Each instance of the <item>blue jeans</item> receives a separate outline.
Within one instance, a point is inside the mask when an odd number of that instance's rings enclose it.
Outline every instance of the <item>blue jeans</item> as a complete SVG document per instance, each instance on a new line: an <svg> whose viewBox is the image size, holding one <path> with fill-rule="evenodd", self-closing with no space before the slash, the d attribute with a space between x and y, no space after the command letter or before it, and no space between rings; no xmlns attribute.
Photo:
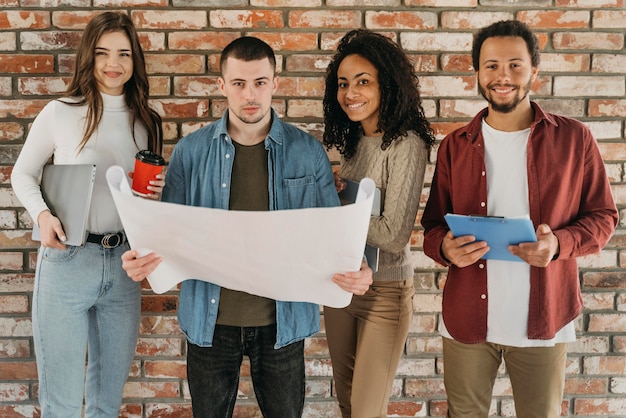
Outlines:
<svg viewBox="0 0 626 418"><path fill-rule="evenodd" d="M84 247L68 246L65 251L41 247L38 255L33 302L33 332L39 379L39 398L42 418L80 418L85 394L85 418L118 418L123 388L127 379L134 353L138 334L140 311L140 284L132 281L121 267L121 254L128 249L127 244L108 250L98 244L87 243ZM88 351L87 371L85 376L86 351Z"/></svg>
<svg viewBox="0 0 626 418"><path fill-rule="evenodd" d="M261 412L265 418L300 418L303 412L305 388L304 353L304 341L295 342L279 349L274 348L276 337L276 325L260 327L239 327L216 325L212 347L201 347L188 342L187 369L188 381L192 399L193 418L231 418L237 397L240 368L244 354L249 357L251 374L254 390Z"/></svg>

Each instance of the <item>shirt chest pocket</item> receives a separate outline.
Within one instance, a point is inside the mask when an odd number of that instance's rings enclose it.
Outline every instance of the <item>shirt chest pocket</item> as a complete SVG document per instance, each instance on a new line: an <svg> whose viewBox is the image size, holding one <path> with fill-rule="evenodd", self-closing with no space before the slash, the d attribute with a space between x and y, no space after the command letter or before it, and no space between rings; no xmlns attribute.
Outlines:
<svg viewBox="0 0 626 418"><path fill-rule="evenodd" d="M283 197L286 210L287 209L297 209L315 207L316 199L316 193L314 176L305 176L298 178L287 178L283 179Z"/></svg>

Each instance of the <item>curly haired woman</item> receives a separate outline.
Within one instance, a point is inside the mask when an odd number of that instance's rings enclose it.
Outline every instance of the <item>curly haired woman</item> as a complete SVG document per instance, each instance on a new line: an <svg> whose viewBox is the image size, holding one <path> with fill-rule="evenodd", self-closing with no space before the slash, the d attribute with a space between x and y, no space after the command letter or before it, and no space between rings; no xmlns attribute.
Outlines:
<svg viewBox="0 0 626 418"><path fill-rule="evenodd" d="M362 296L353 296L351 304L341 309L324 307L325 324L338 401L343 418L386 417L389 397L398 364L403 351L413 312L412 306L414 266L411 261L409 240L416 218L429 151L434 139L429 123L425 118L420 96L418 79L411 61L396 43L384 36L364 29L348 32L341 40L327 71L324 110L325 125L324 142L328 148L336 147L342 155L341 170L336 179L339 191L343 186L341 178L358 182L365 177L373 178L381 192L381 215L371 217L367 241L369 245L380 249L379 264L371 289Z"/></svg>

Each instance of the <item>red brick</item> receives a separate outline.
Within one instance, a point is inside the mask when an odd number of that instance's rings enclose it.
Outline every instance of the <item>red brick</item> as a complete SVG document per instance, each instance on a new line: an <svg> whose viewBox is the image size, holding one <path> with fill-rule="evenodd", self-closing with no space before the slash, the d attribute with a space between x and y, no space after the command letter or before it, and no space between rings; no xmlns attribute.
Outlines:
<svg viewBox="0 0 626 418"><path fill-rule="evenodd" d="M313 11L309 10L297 10L289 12L288 19L288 26L291 28L331 28L335 29L340 28L351 28L358 27L363 14L359 11L345 10L317 10Z"/></svg>
<svg viewBox="0 0 626 418"><path fill-rule="evenodd" d="M29 301L27 296L23 295L0 295L0 313L4 314L13 313L29 313Z"/></svg>
<svg viewBox="0 0 626 418"><path fill-rule="evenodd" d="M157 356L180 357L183 352L184 337L177 337L159 338L155 337L141 338L138 339L136 351L139 356Z"/></svg>
<svg viewBox="0 0 626 418"><path fill-rule="evenodd" d="M589 115L597 117L618 117L626 114L626 99L591 99L589 102ZM626 159L626 152L623 158L617 156L622 154L611 154L606 155L612 157L608 159ZM623 151L623 146L619 148Z"/></svg>
<svg viewBox="0 0 626 418"><path fill-rule="evenodd" d="M95 16L101 13L101 11L55 11L52 15L52 22L55 27L62 29L69 29L73 30L84 29L90 20Z"/></svg>
<svg viewBox="0 0 626 418"><path fill-rule="evenodd" d="M3 379L8 380L32 380L37 379L37 370L35 361L25 362L18 362L12 361L8 362L2 361L4 362L0 362L0 375Z"/></svg>
<svg viewBox="0 0 626 418"><path fill-rule="evenodd" d="M211 27L216 28L279 28L283 28L284 26L282 11L262 10L213 10L209 12L209 22Z"/></svg>
<svg viewBox="0 0 626 418"><path fill-rule="evenodd" d="M183 379L187 377L186 370L186 361L184 360L179 361L165 360L158 361L146 360L144 363L145 377L153 379L164 378L164 379L179 378Z"/></svg>
<svg viewBox="0 0 626 418"><path fill-rule="evenodd" d="M328 65L331 59L330 55L297 54L296 54L293 54L288 57L286 61L286 70L290 72L318 72L325 73Z"/></svg>
<svg viewBox="0 0 626 418"><path fill-rule="evenodd" d="M138 34L141 45L144 52L164 51L166 48L165 41L165 33L161 32L140 32Z"/></svg>
<svg viewBox="0 0 626 418"><path fill-rule="evenodd" d="M207 51L216 50L220 51L227 45L235 39L239 38L242 34L235 32L225 32L203 31L201 32L174 32L169 35L169 48L173 50L196 50Z"/></svg>
<svg viewBox="0 0 626 418"><path fill-rule="evenodd" d="M14 405L0 405L0 415L4 418L40 418L40 412L39 407L35 405L21 404L16 404Z"/></svg>
<svg viewBox="0 0 626 418"><path fill-rule="evenodd" d="M18 80L18 92L23 95L27 96L32 95L43 95L47 96L52 95L60 95L66 91L69 85L70 79L67 77L20 77Z"/></svg>
<svg viewBox="0 0 626 418"><path fill-rule="evenodd" d="M527 24L534 29L547 29L586 28L590 27L590 15L589 11L567 10L528 10L517 13L517 19Z"/></svg>
<svg viewBox="0 0 626 418"><path fill-rule="evenodd" d="M175 96L191 97L218 96L222 96L221 90L220 90L217 76L200 76L196 77L174 77L174 92Z"/></svg>
<svg viewBox="0 0 626 418"><path fill-rule="evenodd" d="M567 377L565 383L565 389L564 391L565 395L604 395L607 393L608 385L608 380L605 378L593 378L589 377L581 378L575 378Z"/></svg>
<svg viewBox="0 0 626 418"><path fill-rule="evenodd" d="M25 339L8 339L0 339L0 358L5 359L10 359L27 358L31 356L31 353L29 341Z"/></svg>
<svg viewBox="0 0 626 418"><path fill-rule="evenodd" d="M281 77L279 83L278 89L275 96L315 97L323 97L325 84L323 77Z"/></svg>
<svg viewBox="0 0 626 418"><path fill-rule="evenodd" d="M574 414L582 416L609 416L614 417L623 416L626 409L626 399L622 398L611 399L606 397L604 398L580 398L574 400Z"/></svg>
<svg viewBox="0 0 626 418"><path fill-rule="evenodd" d="M49 74L54 73L54 57L51 55L27 54L12 55L10 54L0 54L0 73L19 73L23 74L27 73L40 74Z"/></svg>
<svg viewBox="0 0 626 418"><path fill-rule="evenodd" d="M583 274L583 286L590 288L617 289L626 289L626 273L620 272L590 272Z"/></svg>
<svg viewBox="0 0 626 418"><path fill-rule="evenodd" d="M176 296L170 295L143 295L141 301L142 309L141 307L142 312L152 312L159 313L176 312L177 306L178 301Z"/></svg>
<svg viewBox="0 0 626 418"><path fill-rule="evenodd" d="M18 139L23 138L25 131L24 126L18 123L12 122L0 122L0 141L9 140L14 140Z"/></svg>
<svg viewBox="0 0 626 418"><path fill-rule="evenodd" d="M93 7L130 7L134 8L145 7L164 7L168 6L168 0L93 0Z"/></svg>
<svg viewBox="0 0 626 418"><path fill-rule="evenodd" d="M436 14L432 12L394 11L368 11L365 15L365 26L370 29L388 29L433 30L437 28L438 24Z"/></svg>
<svg viewBox="0 0 626 418"><path fill-rule="evenodd" d="M35 11L13 10L7 10L3 11L0 11L0 30L29 29L46 29L50 27L50 13L46 11Z"/></svg>
<svg viewBox="0 0 626 418"><path fill-rule="evenodd" d="M179 383L175 382L142 382L128 381L124 388L123 394L124 398L145 398L149 399L166 398L179 398L181 392Z"/></svg>
<svg viewBox="0 0 626 418"><path fill-rule="evenodd" d="M323 118L323 108L321 100L289 100L287 104L287 116L290 118L305 118L312 117Z"/></svg>
<svg viewBox="0 0 626 418"><path fill-rule="evenodd" d="M443 382L443 377L436 378L408 379L405 380L405 391L407 396L414 398L424 398L434 396L445 396L445 390Z"/></svg>
<svg viewBox="0 0 626 418"><path fill-rule="evenodd" d="M622 8L624 7L624 0L578 0L573 4L579 7L607 8L611 8L615 7ZM553 4L557 7L571 7L573 3L572 4L572 0L555 0Z"/></svg>
<svg viewBox="0 0 626 418"><path fill-rule="evenodd" d="M329 355L328 346L327 342L325 338L317 337L316 336L305 339L305 357L316 357L327 356Z"/></svg>
<svg viewBox="0 0 626 418"><path fill-rule="evenodd" d="M425 402L398 401L393 401L393 400L389 402L388 409L388 414L393 416L406 417L410 417L419 416L423 413L427 411L427 406Z"/></svg>
<svg viewBox="0 0 626 418"><path fill-rule="evenodd" d="M206 118L208 114L208 100L182 99L158 99L151 102L153 106L164 119L173 118Z"/></svg>
<svg viewBox="0 0 626 418"><path fill-rule="evenodd" d="M624 38L621 34L613 33L587 32L565 32L552 34L553 44L555 49L560 50L568 49L573 50L578 49L583 50L587 49L610 50L621 50L624 46Z"/></svg>
<svg viewBox="0 0 626 418"><path fill-rule="evenodd" d="M441 61L441 66L443 71L450 72L474 72L471 54L443 54Z"/></svg>
<svg viewBox="0 0 626 418"><path fill-rule="evenodd" d="M130 13L132 19L138 29L171 29L175 30L196 29L203 29L207 27L208 23L207 11L203 10L137 10Z"/></svg>
<svg viewBox="0 0 626 418"><path fill-rule="evenodd" d="M146 54L146 66L149 74L196 74L203 73L206 68L206 64L204 55L188 54Z"/></svg>
<svg viewBox="0 0 626 418"><path fill-rule="evenodd" d="M441 27L445 29L478 29L487 26L492 23L503 20L509 20L514 18L514 13L503 11L496 12L464 11L443 11L441 14Z"/></svg>
<svg viewBox="0 0 626 418"><path fill-rule="evenodd" d="M184 404L179 402L177 403L171 402L173 403L146 403L146 418L187 418L192 416L191 403Z"/></svg>
<svg viewBox="0 0 626 418"><path fill-rule="evenodd" d="M626 20L626 10L596 10L592 11L593 21L593 28L609 28L624 29L624 23ZM622 3L622 8L624 5Z"/></svg>
<svg viewBox="0 0 626 418"><path fill-rule="evenodd" d="M50 31L48 32L22 32L20 39L21 48L26 51L36 51L65 50L63 49L75 50L78 45L81 36L79 32L55 31Z"/></svg>
<svg viewBox="0 0 626 418"><path fill-rule="evenodd" d="M276 51L300 51L315 50L317 47L317 33L297 32L255 32L254 36L261 39L267 43Z"/></svg>

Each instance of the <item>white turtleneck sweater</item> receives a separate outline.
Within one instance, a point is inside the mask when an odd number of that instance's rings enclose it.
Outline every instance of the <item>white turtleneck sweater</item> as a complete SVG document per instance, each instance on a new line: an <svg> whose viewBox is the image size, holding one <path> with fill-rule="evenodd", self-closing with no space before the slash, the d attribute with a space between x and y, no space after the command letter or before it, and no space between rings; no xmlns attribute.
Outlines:
<svg viewBox="0 0 626 418"><path fill-rule="evenodd" d="M44 164L53 156L54 164L96 164L96 174L87 227L91 233L103 233L119 231L122 226L105 179L106 170L112 165L120 165L126 172L134 170L134 157L138 150L147 148L147 134L143 126L136 124L135 131L137 145L133 140L130 125L131 116L122 95L116 96L102 94L104 108L101 123L79 154L78 147L84 134L87 106L71 106L54 99L45 106L34 121L22 150L13 168L11 179L12 186L17 196L35 222L41 212L48 209L42 197L39 181ZM62 99L68 101L72 99Z"/></svg>

